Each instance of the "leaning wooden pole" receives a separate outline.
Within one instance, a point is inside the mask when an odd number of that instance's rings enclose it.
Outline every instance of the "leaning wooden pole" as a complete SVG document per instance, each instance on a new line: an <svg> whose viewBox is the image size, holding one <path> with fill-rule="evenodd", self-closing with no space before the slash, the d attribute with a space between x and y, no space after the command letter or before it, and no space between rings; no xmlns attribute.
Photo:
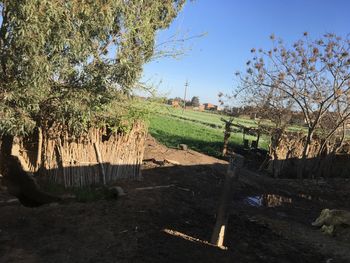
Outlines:
<svg viewBox="0 0 350 263"><path fill-rule="evenodd" d="M211 239L211 243L219 247L223 247L224 242L224 238L227 226L228 218L228 204L230 203L232 195L231 193L232 185L233 180L238 180L239 174L239 170L243 165L244 161L244 157L235 153L234 155L230 160L230 161L225 179L222 193L221 193L216 220L214 228Z"/></svg>
<svg viewBox="0 0 350 263"><path fill-rule="evenodd" d="M100 166L100 172L101 170L103 184L106 185L106 176L104 167L101 155L98 144L95 141L94 146L96 154L97 160Z"/></svg>

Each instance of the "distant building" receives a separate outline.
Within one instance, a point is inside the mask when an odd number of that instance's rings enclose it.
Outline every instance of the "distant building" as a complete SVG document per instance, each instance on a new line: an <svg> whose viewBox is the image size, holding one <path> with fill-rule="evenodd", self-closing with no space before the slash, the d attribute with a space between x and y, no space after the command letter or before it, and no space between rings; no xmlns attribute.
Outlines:
<svg viewBox="0 0 350 263"><path fill-rule="evenodd" d="M205 110L218 111L222 111L225 109L221 106L215 105L210 103L207 103L203 104L203 106Z"/></svg>
<svg viewBox="0 0 350 263"><path fill-rule="evenodd" d="M171 102L173 103L171 105L174 107L180 107L179 101L175 100Z"/></svg>
<svg viewBox="0 0 350 263"><path fill-rule="evenodd" d="M215 109L215 105L210 103L205 103L203 104L206 111L207 110L214 110Z"/></svg>
<svg viewBox="0 0 350 263"><path fill-rule="evenodd" d="M169 101L168 99L168 104L174 107L180 107L179 101L177 100L170 99Z"/></svg>

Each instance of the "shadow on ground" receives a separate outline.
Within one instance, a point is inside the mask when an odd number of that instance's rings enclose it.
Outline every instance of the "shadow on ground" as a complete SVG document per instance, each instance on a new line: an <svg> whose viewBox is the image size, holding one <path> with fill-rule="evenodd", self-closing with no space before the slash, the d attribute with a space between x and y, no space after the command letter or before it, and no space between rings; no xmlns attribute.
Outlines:
<svg viewBox="0 0 350 263"><path fill-rule="evenodd" d="M85 203L75 201L41 206L36 208L29 208L16 204L0 205L0 262L194 262L324 262L331 258L336 262L346 262L350 257L341 248L350 244L338 237L324 237L318 230L311 227L310 223L324 207L336 208L345 205L340 193L349 193L348 183L328 185L328 192L324 190L323 186L313 182L300 184L293 181L264 179L242 171L241 181L233 186L234 193L225 244L229 250L223 250L166 233L163 229L170 229L204 241L209 241L213 229L219 196L226 168L225 164L181 166L166 165L162 166L152 163L144 165L143 181L133 181L121 180L117 183L127 192L127 196L117 199L101 200ZM294 197L301 193L319 197L314 199L302 198L289 205L273 207L260 207L252 206L245 202L246 197L272 192ZM148 190L136 190L141 187L149 187L169 184L171 187ZM339 252L340 256L334 256L335 252ZM333 195L336 190L338 195Z"/></svg>

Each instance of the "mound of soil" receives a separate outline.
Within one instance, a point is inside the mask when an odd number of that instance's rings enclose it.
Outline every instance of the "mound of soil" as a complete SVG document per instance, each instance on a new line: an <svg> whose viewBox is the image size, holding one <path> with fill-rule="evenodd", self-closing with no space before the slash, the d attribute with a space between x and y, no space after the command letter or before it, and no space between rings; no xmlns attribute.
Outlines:
<svg viewBox="0 0 350 263"><path fill-rule="evenodd" d="M275 180L260 176L246 170L241 171L240 181L234 184L234 196L230 208L230 214L225 243L227 250L223 250L208 244L215 223L217 207L227 163L191 150L185 151L167 148L149 137L143 170L143 181L120 181L119 185L128 194L118 199L102 200L86 203L73 202L47 205L35 208L24 207L18 203L7 203L0 206L0 262L172 262L327 262L350 262L349 242L340 232L334 237L323 235L320 230L311 226L311 222L315 219L323 208L335 208L350 209L349 205L343 201L348 198L349 182L316 182L310 181L298 182L290 180ZM3 193L5 189L1 188L0 198L4 201L13 198Z"/></svg>

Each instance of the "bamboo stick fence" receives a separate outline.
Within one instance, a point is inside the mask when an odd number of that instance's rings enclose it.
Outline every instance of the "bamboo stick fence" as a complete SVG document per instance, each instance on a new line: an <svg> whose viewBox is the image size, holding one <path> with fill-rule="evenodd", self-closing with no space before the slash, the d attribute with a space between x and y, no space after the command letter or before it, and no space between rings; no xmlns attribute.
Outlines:
<svg viewBox="0 0 350 263"><path fill-rule="evenodd" d="M107 131L102 129L91 129L83 136L76 138L69 136L67 132L60 133L59 136L53 134L53 130L44 131L40 131L31 138L17 138L17 145L14 146L17 150L22 166L29 172L37 172L45 180L68 187L83 187L91 185L112 183L121 178L135 179L140 177L144 150L147 131L145 125L141 122L135 122L129 133L113 133L107 134ZM40 161L38 161L38 157L40 151L42 152Z"/></svg>
<svg viewBox="0 0 350 263"><path fill-rule="evenodd" d="M301 160L304 146L306 142L306 135L301 132L289 132L279 133L277 130L272 134L269 152L270 160L263 164L267 166L267 171L277 177L283 176L288 177L295 177L297 173L297 167L302 164ZM314 136L309 148L305 165L305 175L312 177L334 177L347 175L350 168L347 160L350 158L350 141L346 141L342 144L337 152L332 153L332 150L335 145L327 144L325 149L321 152L321 146L323 142L320 137Z"/></svg>

